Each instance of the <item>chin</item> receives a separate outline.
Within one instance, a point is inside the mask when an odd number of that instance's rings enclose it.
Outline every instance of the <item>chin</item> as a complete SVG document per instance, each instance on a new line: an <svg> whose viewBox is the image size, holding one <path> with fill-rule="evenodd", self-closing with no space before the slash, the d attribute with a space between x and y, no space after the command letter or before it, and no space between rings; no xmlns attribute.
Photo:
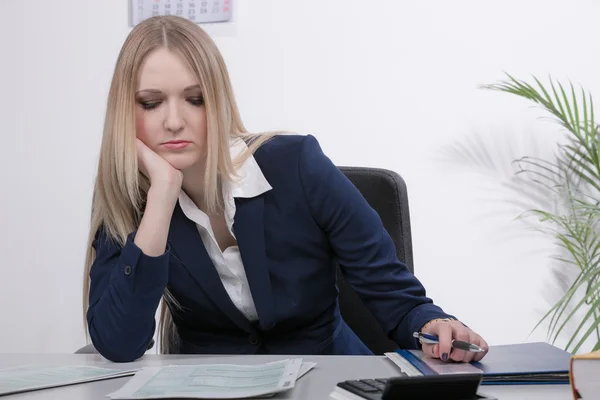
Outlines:
<svg viewBox="0 0 600 400"><path fill-rule="evenodd" d="M200 157L195 154L176 154L170 153L172 154L164 154L163 158L176 169L182 171L188 169L193 166L200 162Z"/></svg>

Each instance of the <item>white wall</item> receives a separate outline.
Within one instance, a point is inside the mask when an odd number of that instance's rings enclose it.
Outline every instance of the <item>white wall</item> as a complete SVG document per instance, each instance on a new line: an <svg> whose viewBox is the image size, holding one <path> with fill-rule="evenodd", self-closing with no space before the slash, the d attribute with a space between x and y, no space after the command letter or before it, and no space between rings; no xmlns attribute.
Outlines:
<svg viewBox="0 0 600 400"><path fill-rule="evenodd" d="M531 328L549 305L542 291L550 287L548 254L550 243L524 231L505 202L490 202L481 176L456 169L440 161L441 148L470 134L482 133L495 139L510 134L516 139L533 133L546 144L557 129L549 123L535 120L536 114L527 103L503 94L479 90L476 86L502 78L503 70L525 79L531 74L569 79L599 93L597 49L599 3L590 0L406 1L237 0L233 23L206 26L226 57L246 126L252 130L286 129L315 134L326 151L337 164L385 167L402 173L409 187L416 270L433 298L495 344L545 338L542 331L528 338ZM0 352L70 352L84 344L81 317L81 282L93 178L101 133L106 94L117 53L130 28L127 2L123 0L92 2L77 0L1 0L0 9L1 62L0 67L1 196L0 201Z"/></svg>

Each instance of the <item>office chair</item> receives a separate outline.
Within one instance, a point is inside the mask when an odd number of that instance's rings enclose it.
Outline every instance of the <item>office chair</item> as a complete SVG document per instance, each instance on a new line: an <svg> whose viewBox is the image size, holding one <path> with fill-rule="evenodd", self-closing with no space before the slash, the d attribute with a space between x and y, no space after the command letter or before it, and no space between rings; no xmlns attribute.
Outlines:
<svg viewBox="0 0 600 400"><path fill-rule="evenodd" d="M406 185L401 176L394 172L383 169L360 167L338 167L357 188L373 209L379 214L385 228L394 242L399 260L405 264L412 273L414 273L409 209ZM337 270L340 312L345 321L372 352L378 355L397 349L398 345L388 338L381 326L346 280L338 265Z"/></svg>
<svg viewBox="0 0 600 400"><path fill-rule="evenodd" d="M82 347L77 350L74 354L96 354L98 353L93 344L89 344L87 345Z"/></svg>
<svg viewBox="0 0 600 400"><path fill-rule="evenodd" d="M373 209L379 214L385 228L393 239L399 260L405 263L409 270L414 273L409 210L406 185L402 178L397 173L383 169L360 167L338 167L357 188ZM338 265L337 270L340 311L345 321L372 352L379 355L398 348L397 344L388 338L378 322L346 280ZM93 345L89 344L77 350L75 354L87 354L98 353ZM153 339L148 349L152 348L154 344Z"/></svg>

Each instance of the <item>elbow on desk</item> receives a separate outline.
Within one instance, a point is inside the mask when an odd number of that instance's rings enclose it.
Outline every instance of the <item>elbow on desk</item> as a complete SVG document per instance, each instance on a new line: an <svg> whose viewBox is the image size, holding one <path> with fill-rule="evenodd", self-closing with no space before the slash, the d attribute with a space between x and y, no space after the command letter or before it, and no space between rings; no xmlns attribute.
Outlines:
<svg viewBox="0 0 600 400"><path fill-rule="evenodd" d="M123 363L134 362L143 356L145 352L145 348L143 347L138 350L124 342L124 341L118 344L113 342L112 344L104 342L98 339L94 340L92 335L92 342L100 355L110 361L117 363Z"/></svg>
<svg viewBox="0 0 600 400"><path fill-rule="evenodd" d="M103 357L112 362L117 363L126 363L133 362L142 357L138 356L132 354L128 354L124 352L112 351L103 351L105 352L99 350L99 352Z"/></svg>
<svg viewBox="0 0 600 400"><path fill-rule="evenodd" d="M99 341L92 339L94 346L100 355L110 361L117 363L125 363L132 362L137 360L143 356L145 352L144 347L140 350L133 350L132 347L126 345L125 343L116 345L116 344L111 345L107 345Z"/></svg>
<svg viewBox="0 0 600 400"><path fill-rule="evenodd" d="M125 335L101 333L92 325L90 325L90 337L93 345L100 355L110 361L117 363L126 363L135 361L142 357L148 348L148 344L152 339L143 342L139 339L134 342Z"/></svg>
<svg viewBox="0 0 600 400"><path fill-rule="evenodd" d="M149 348L150 344L154 344L153 338L156 325L153 315L149 320L136 318L130 313L123 315L119 315L119 318L111 318L117 313L112 310L101 310L105 312L101 312L95 307L90 307L86 316L88 324L89 334L92 343L98 353L109 361L121 363L133 362L142 357Z"/></svg>

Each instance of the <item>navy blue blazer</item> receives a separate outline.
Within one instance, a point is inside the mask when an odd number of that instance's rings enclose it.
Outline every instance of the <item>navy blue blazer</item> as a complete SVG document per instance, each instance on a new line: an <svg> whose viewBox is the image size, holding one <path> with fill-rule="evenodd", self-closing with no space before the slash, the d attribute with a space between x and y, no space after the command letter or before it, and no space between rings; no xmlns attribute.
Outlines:
<svg viewBox="0 0 600 400"><path fill-rule="evenodd" d="M250 323L230 300L206 251L194 223L185 217L179 205L175 207L170 227L166 253L157 257L146 256L133 242L135 232L131 233L124 247L114 244L100 229L93 244L97 255L91 269L91 284L87 319L92 343L104 357L117 362L133 361L144 354L155 331L155 313L166 286L171 291L182 308L171 308L179 337L178 353L230 354L270 353L275 354L326 354L349 355L372 354L342 319L338 308L335 264L339 263L347 279L392 339L402 348L418 348L418 342L411 336L430 319L449 317L428 298L422 285L397 258L394 244L377 214L349 180L324 154L314 136L287 135L275 137L260 147L254 156L272 190L251 199L236 198L234 230L259 318L258 322Z"/></svg>

